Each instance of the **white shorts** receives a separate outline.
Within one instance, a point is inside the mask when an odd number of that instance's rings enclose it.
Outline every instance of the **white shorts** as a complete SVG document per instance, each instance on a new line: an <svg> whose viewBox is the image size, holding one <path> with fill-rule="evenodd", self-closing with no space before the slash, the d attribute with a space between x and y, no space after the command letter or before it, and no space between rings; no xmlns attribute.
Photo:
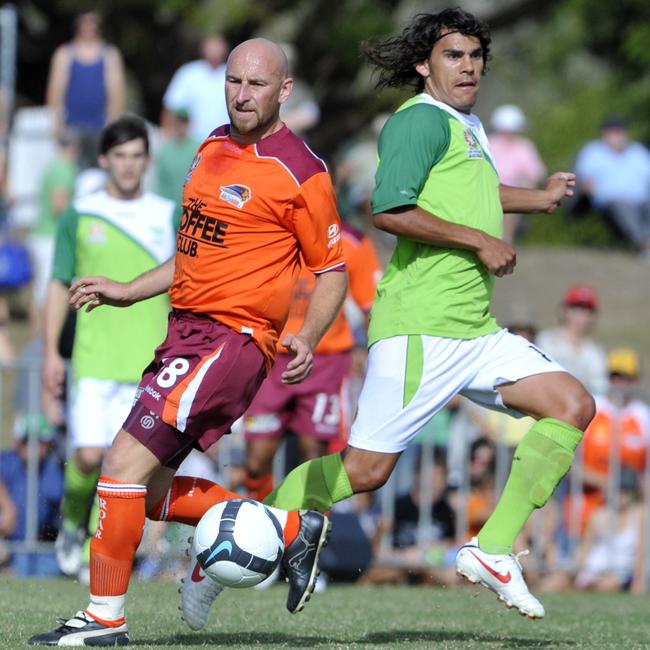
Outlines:
<svg viewBox="0 0 650 650"><path fill-rule="evenodd" d="M358 411L348 443L351 447L385 453L397 453L403 451L422 427L458 393L483 406L519 417L524 415L506 407L496 387L533 375L549 372L566 372L563 368L526 339L502 329L498 332L474 339L455 339L427 336L399 336L378 341L370 348L366 378L359 398Z"/></svg>
<svg viewBox="0 0 650 650"><path fill-rule="evenodd" d="M119 383L109 380L90 378L80 378L73 387L69 418L70 437L72 448L87 447L109 447L130 411L136 394L137 385Z"/></svg>

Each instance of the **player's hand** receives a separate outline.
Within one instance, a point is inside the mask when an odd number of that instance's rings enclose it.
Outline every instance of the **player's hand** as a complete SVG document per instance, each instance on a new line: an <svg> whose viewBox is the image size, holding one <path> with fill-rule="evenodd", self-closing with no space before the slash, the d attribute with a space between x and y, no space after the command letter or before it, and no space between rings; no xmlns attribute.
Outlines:
<svg viewBox="0 0 650 650"><path fill-rule="evenodd" d="M80 278L74 281L69 290L70 296L69 303L76 311L86 306L86 311L90 312L97 307L101 305L107 305L121 307L127 307L133 303L128 290L130 284L117 282L102 276L94 276L92 277Z"/></svg>
<svg viewBox="0 0 650 650"><path fill-rule="evenodd" d="M550 214L554 212L564 198L573 196L576 182L576 177L574 173L568 172L557 172L548 178L545 188L548 198L548 206L545 211Z"/></svg>
<svg viewBox="0 0 650 650"><path fill-rule="evenodd" d="M513 273L516 263L516 252L514 248L502 240L486 235L485 234L482 245L475 251L479 258L489 272L499 277Z"/></svg>
<svg viewBox="0 0 650 650"><path fill-rule="evenodd" d="M49 353L44 356L43 364L41 374L42 385L44 390L54 397L62 396L65 377L65 363L62 357L57 353Z"/></svg>
<svg viewBox="0 0 650 650"><path fill-rule="evenodd" d="M313 355L312 348L308 341L297 335L289 334L280 342L294 357L287 365L286 370L282 373L281 378L283 383L290 384L298 383L304 380L311 374L313 366Z"/></svg>

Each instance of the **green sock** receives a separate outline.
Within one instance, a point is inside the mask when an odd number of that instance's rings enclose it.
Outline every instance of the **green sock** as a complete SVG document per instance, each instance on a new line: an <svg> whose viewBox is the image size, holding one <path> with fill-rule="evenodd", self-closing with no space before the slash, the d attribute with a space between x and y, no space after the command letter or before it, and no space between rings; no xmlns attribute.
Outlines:
<svg viewBox="0 0 650 650"><path fill-rule="evenodd" d="M510 474L502 494L493 513L481 529L478 536L480 548L488 553L501 554L511 553L516 538L535 508L543 507L560 481L570 469L575 451L583 435L579 429L559 420L546 418L538 421L523 438L515 450Z"/></svg>
<svg viewBox="0 0 650 650"><path fill-rule="evenodd" d="M74 530L84 527L87 521L89 506L97 485L98 471L87 474L80 472L73 458L66 463L64 475L64 497L62 508L63 525L69 530Z"/></svg>
<svg viewBox="0 0 650 650"><path fill-rule="evenodd" d="M353 493L340 453L338 453L305 462L290 472L271 494L265 499L264 504L287 510L298 510L304 508L326 512L337 502L350 497Z"/></svg>

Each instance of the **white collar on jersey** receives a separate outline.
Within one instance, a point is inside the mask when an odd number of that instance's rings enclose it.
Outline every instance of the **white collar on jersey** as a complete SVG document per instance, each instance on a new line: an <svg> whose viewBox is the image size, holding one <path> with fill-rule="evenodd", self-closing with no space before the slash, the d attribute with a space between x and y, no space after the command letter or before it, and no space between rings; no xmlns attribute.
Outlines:
<svg viewBox="0 0 650 650"><path fill-rule="evenodd" d="M477 138L483 150L487 153L491 160L494 160L490 148L488 139L480 119L472 113L468 114L463 113L446 104L435 99L425 91L416 96L421 100L436 106L445 111L460 121L468 127Z"/></svg>

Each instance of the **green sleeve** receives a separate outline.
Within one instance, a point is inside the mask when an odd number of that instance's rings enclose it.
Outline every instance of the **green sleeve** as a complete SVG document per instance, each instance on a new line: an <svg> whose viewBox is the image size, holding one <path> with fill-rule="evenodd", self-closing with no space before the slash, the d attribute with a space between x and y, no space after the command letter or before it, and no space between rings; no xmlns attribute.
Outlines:
<svg viewBox="0 0 650 650"><path fill-rule="evenodd" d="M52 273L52 279L57 280L69 286L76 275L76 253L77 235L79 215L74 208L69 207L62 214L58 223Z"/></svg>
<svg viewBox="0 0 650 650"><path fill-rule="evenodd" d="M426 104L414 104L395 113L387 122L380 135L378 145L379 164L376 174L376 186L372 196L372 210L375 214L399 207L416 205L418 197L426 181L433 166L443 158L449 146L450 140L449 116L437 107Z"/></svg>

